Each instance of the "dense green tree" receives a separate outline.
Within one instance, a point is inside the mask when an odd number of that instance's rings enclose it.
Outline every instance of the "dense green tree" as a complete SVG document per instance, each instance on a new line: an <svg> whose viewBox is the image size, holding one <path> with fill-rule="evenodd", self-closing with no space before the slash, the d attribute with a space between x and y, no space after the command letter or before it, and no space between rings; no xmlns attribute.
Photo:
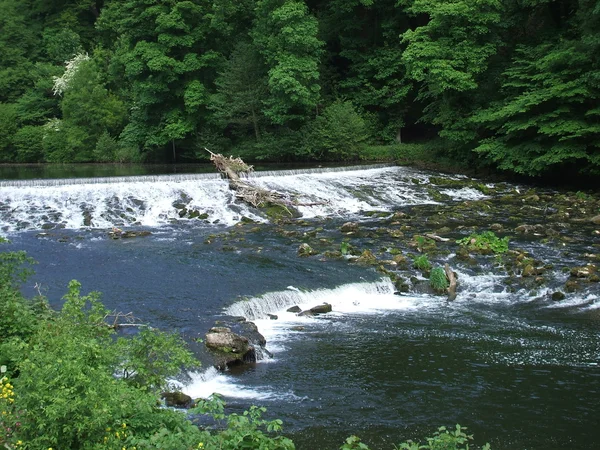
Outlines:
<svg viewBox="0 0 600 450"><path fill-rule="evenodd" d="M22 2L18 0L0 0L0 102L15 101L32 82L30 71L33 64L32 58L35 54L37 41L35 28L27 16L27 2Z"/></svg>
<svg viewBox="0 0 600 450"><path fill-rule="evenodd" d="M403 47L398 36L410 27L410 18L404 9L399 7L396 0L373 1L365 0L355 0L351 1L333 0L318 5L319 9L320 35L326 42L326 67L321 68L324 72L323 80L325 95L331 100L341 95L349 99L361 109L374 115L375 123L379 131L379 139L388 142L400 139L400 129L406 121L413 122L419 118L405 117L413 99L409 94L412 88L412 80L407 79L402 59Z"/></svg>
<svg viewBox="0 0 600 450"><path fill-rule="evenodd" d="M464 144L472 142L477 136L465 120L469 115L478 98L477 93L479 82L488 67L490 58L495 54L500 43L496 30L502 19L502 3L498 0L455 0L451 1L435 0L413 0L404 2L407 6L407 11L415 15L425 15L428 19L426 23L402 34L402 40L407 46L401 57L409 77L420 83L419 98L426 103L421 120L428 122L439 127L441 137Z"/></svg>
<svg viewBox="0 0 600 450"><path fill-rule="evenodd" d="M600 41L595 35L579 40L556 39L554 43L545 43L534 46L522 45L517 48L510 67L503 73L503 98L473 117L474 122L485 127L491 135L481 141L475 151L490 159L502 169L529 175L538 175L547 171L567 168L594 174L600 174L600 65L593 56L600 51Z"/></svg>
<svg viewBox="0 0 600 450"><path fill-rule="evenodd" d="M44 130L42 126L34 126L28 125L21 128L14 134L13 143L16 152L15 159L16 162L43 162L44 158L43 142Z"/></svg>
<svg viewBox="0 0 600 450"><path fill-rule="evenodd" d="M322 114L318 117L307 127L304 145L304 153L313 159L322 160L345 161L358 159L361 147L370 137L368 125L350 102L337 100L323 110Z"/></svg>
<svg viewBox="0 0 600 450"><path fill-rule="evenodd" d="M205 83L205 77L212 77L211 70L218 56L214 51L206 49L204 42L210 25L207 5L198 2L170 0L162 2L146 0L111 1L104 9L99 22L100 29L108 31L117 42L113 63L126 85L126 94L132 107L128 124L123 131L122 138L124 142L147 150L165 148L170 142L175 159L175 142L184 140L195 132L202 117L208 93Z"/></svg>
<svg viewBox="0 0 600 450"><path fill-rule="evenodd" d="M241 127L243 132L247 132L249 128L253 130L256 141L260 140L260 123L263 117L262 111L267 92L266 73L262 57L251 43L240 41L223 67L215 81L217 92L211 97L209 109L213 112L212 118L224 128L229 125Z"/></svg>
<svg viewBox="0 0 600 450"><path fill-rule="evenodd" d="M264 102L264 114L274 124L294 126L296 122L301 124L310 113L315 114L320 97L319 72L319 64L323 43L318 37L318 22L310 13L305 3L298 0L258 0L256 8L256 17L252 33L254 43L265 60L267 68L267 81L269 95Z"/></svg>
<svg viewBox="0 0 600 450"><path fill-rule="evenodd" d="M219 0L61 0L53 3L39 0L0 0L0 161L91 161L176 160L204 157L203 146L237 152L249 158L276 160L342 156L338 149L330 151L317 142L313 151L307 150L307 137L336 122L324 113L340 110L339 97L351 103L353 114L368 125L370 139L381 144L440 136L438 148L446 156L530 175L545 174L565 168L593 173L598 165L597 101L598 97L599 6L594 0L511 0L503 2L496 0ZM62 65L87 52L94 64L78 77L73 90L55 90L54 77L69 81ZM42 136L42 154L36 136Z"/></svg>
<svg viewBox="0 0 600 450"><path fill-rule="evenodd" d="M14 158L14 153L12 145L14 135L18 129L16 121L17 116L14 104L0 103L0 162L11 162Z"/></svg>

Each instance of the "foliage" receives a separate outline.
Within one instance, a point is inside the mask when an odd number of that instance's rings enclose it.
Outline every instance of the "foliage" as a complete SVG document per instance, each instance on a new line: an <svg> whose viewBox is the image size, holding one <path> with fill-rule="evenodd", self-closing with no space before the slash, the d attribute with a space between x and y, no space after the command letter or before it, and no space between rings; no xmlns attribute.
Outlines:
<svg viewBox="0 0 600 450"><path fill-rule="evenodd" d="M436 267L431 270L429 280L430 284L433 289L437 292L441 293L445 292L448 288L449 284L444 268L440 267Z"/></svg>
<svg viewBox="0 0 600 450"><path fill-rule="evenodd" d="M508 236L500 238L492 231L486 231L480 234L474 233L467 237L457 240L458 244L466 247L470 251L485 253L490 253L501 254L507 252L509 240Z"/></svg>
<svg viewBox="0 0 600 450"><path fill-rule="evenodd" d="M348 437L345 442L340 448L340 450L369 450L369 448L366 444L362 443L359 437L353 435L353 436Z"/></svg>
<svg viewBox="0 0 600 450"><path fill-rule="evenodd" d="M363 143L369 139L369 132L367 124L350 102L337 100L323 110L322 114L315 119L309 126L305 136L304 148L305 154L316 160L333 160L340 161L355 160L359 157Z"/></svg>
<svg viewBox="0 0 600 450"><path fill-rule="evenodd" d="M473 439L473 435L468 435L463 431L467 429L457 424L455 430L449 430L445 427L440 427L437 432L434 433L433 437L429 437L426 444L421 444L410 440L404 443L399 444L396 448L398 450L469 450L470 447L469 442ZM490 444L485 444L480 450L490 450Z"/></svg>
<svg viewBox="0 0 600 450"><path fill-rule="evenodd" d="M479 167L486 166L530 176L600 173L599 85L600 15L596 1L562 2L502 2L498 0L331 0L323 3L298 0L218 0L211 2L184 0L63 1L59 2L0 0L0 162L102 162L206 160L200 149L206 146L220 152L234 152L249 160L396 160L404 164L440 165ZM52 133L39 131L48 122L62 124Z"/></svg>
<svg viewBox="0 0 600 450"><path fill-rule="evenodd" d="M3 162L11 161L13 159L12 150L12 143L14 134L17 132L18 127L16 121L16 115L15 106L12 104L0 103L0 161Z"/></svg>
<svg viewBox="0 0 600 450"><path fill-rule="evenodd" d="M309 12L305 2L296 0L259 0L256 5L256 17L251 34L255 45L267 64L267 84L270 95L264 101L264 114L272 123L282 125L301 119L318 105L320 91L318 66L323 43L318 38L318 22Z"/></svg>
<svg viewBox="0 0 600 450"><path fill-rule="evenodd" d="M600 90L596 80L590 76L596 68L589 56L590 52L600 49L600 43L594 46L595 50L577 41L560 40L535 46L523 45L517 48L510 66L503 74L504 99L477 113L472 120L492 132L491 137L482 140L475 151L496 163L499 168L529 175L536 175L561 167L574 167L580 172L600 173L600 160L598 156L600 129L598 102L600 98Z"/></svg>
<svg viewBox="0 0 600 450"><path fill-rule="evenodd" d="M262 418L262 414L266 412L266 408L253 406L241 414L224 414L224 404L218 396L213 395L207 400L200 400L196 409L199 412L212 415L218 421L225 422L226 428L219 433L211 434L204 432L201 437L204 448L209 449L215 448L226 450L249 449L292 450L296 447L291 440L281 435L271 436L272 433L279 433L282 429L282 421L278 419L267 421Z"/></svg>
<svg viewBox="0 0 600 450"><path fill-rule="evenodd" d="M214 112L213 119L225 128L229 125L241 128L241 132L247 132L248 127L252 130L257 141L261 138L261 123L264 119L262 109L267 94L266 71L263 60L256 47L251 43L240 41L237 45L219 73L215 81L217 93L212 96L208 108Z"/></svg>
<svg viewBox="0 0 600 450"><path fill-rule="evenodd" d="M414 259L413 266L417 269L424 272L431 270L432 266L426 254L422 254L424 255L420 255Z"/></svg>
<svg viewBox="0 0 600 450"><path fill-rule="evenodd" d="M15 160L17 162L42 162L44 158L43 139L44 131L42 126L28 126L21 127L14 135L13 138L13 144L16 151Z"/></svg>

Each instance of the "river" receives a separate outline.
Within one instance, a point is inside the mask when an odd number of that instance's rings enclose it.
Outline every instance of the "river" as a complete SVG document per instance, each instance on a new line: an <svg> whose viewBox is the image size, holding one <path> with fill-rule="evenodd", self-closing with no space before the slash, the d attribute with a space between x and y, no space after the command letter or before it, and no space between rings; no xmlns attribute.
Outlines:
<svg viewBox="0 0 600 450"><path fill-rule="evenodd" d="M600 227L587 219L600 212L597 193L569 192L438 174L404 167L375 166L258 172L251 181L263 187L292 195L313 206L299 206L302 217L274 223L260 211L238 203L224 180L207 172L103 177L42 179L20 176L21 180L0 180L0 233L12 241L5 249L23 249L39 263L24 289L28 295L40 290L58 308L69 280L78 279L85 291L98 290L107 308L125 312L162 329L176 330L192 343L225 315L243 315L257 324L273 356L241 369L223 372L207 367L190 375L182 389L194 397L220 392L234 412L255 404L267 407L267 418L282 418L285 431L301 450L338 448L349 434L359 435L373 450L393 448L393 444L430 435L439 426L460 423L474 433L478 444L490 441L493 449L600 449L597 420L600 397L600 285L594 276L600 250ZM413 259L424 253L434 265L449 264L459 277L458 297L452 302L429 291L424 275L412 267ZM510 256L462 255L457 240L492 228L509 239ZM291 306L311 307L324 302L332 304L332 313L310 318L285 312ZM151 234L127 239L112 239L112 227ZM298 257L298 247L307 242L317 253L311 257ZM389 274L406 279L407 291L399 293ZM426 233L443 238L421 249ZM369 249L378 261L356 259ZM592 275L570 275L576 268L592 271ZM529 261L536 274L525 274L524 261ZM347 221L357 225L350 231L341 231ZM356 250L342 256L340 248Z"/></svg>

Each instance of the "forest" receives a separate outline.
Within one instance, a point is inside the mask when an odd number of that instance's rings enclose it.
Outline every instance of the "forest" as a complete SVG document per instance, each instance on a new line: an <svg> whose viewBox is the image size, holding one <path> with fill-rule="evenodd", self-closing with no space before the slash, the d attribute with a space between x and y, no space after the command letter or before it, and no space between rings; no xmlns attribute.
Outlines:
<svg viewBox="0 0 600 450"><path fill-rule="evenodd" d="M193 162L209 158L203 148L256 161L350 161L360 159L373 147L395 145L400 153L404 144L420 144L435 157L447 157L470 167L485 167L532 176L573 173L594 176L600 171L600 2L589 0L212 0L0 0L0 163L145 162Z"/></svg>

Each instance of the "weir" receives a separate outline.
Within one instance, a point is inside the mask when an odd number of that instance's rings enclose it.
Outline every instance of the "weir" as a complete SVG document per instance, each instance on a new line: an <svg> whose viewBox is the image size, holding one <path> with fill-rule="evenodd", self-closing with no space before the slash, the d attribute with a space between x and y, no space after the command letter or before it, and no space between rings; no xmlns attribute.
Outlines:
<svg viewBox="0 0 600 450"><path fill-rule="evenodd" d="M227 182L217 174L178 174L172 175L69 179L3 181L1 186L0 209L0 231L11 232L60 228L73 229L104 229L114 227L159 227L181 222L199 226L232 225L246 217L259 222L268 221L264 214L236 199ZM298 207L303 217L342 217L366 211L390 211L392 207L415 204L434 203L425 187L428 177L422 173L401 167L379 165L364 167L306 169L256 173L252 175L253 182L262 188L287 194L313 206ZM475 195L464 190L470 196Z"/></svg>

